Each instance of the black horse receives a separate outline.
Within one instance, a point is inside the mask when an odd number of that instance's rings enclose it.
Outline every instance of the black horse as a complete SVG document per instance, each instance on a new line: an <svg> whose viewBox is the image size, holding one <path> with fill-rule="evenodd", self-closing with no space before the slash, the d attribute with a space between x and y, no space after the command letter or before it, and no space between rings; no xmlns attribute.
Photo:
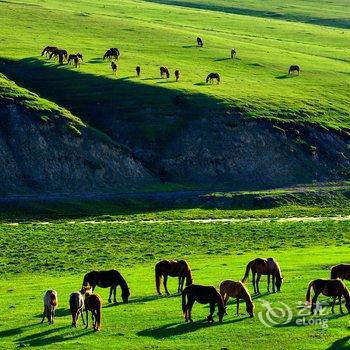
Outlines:
<svg viewBox="0 0 350 350"><path fill-rule="evenodd" d="M300 67L297 65L291 65L288 72L289 75L294 75L294 74L296 71L299 76L300 71Z"/></svg>
<svg viewBox="0 0 350 350"><path fill-rule="evenodd" d="M206 81L206 83L211 82L209 83L213 83L214 79L218 80L217 81L217 84L221 83L220 82L220 75L217 73L211 73L207 76Z"/></svg>
<svg viewBox="0 0 350 350"><path fill-rule="evenodd" d="M118 59L120 55L120 50L119 52L118 48L110 48L110 49L106 51L103 57L103 60L107 59L106 58L110 59L114 59L118 60Z"/></svg>
<svg viewBox="0 0 350 350"><path fill-rule="evenodd" d="M203 47L203 42L201 38L199 37L197 37L197 44L199 47Z"/></svg>
<svg viewBox="0 0 350 350"><path fill-rule="evenodd" d="M84 276L83 283L83 287L91 286L93 292L96 286L103 288L110 287L110 292L108 302L111 302L112 291L114 294L114 302L117 303L116 296L116 289L119 284L122 291L121 295L124 303L127 303L130 293L127 283L120 273L115 270L108 270L106 271L92 271L88 273Z"/></svg>
<svg viewBox="0 0 350 350"><path fill-rule="evenodd" d="M215 287L210 286L197 285L193 284L188 286L183 290L182 295L182 310L185 317L186 322L192 322L191 313L192 308L195 301L196 301L202 304L210 304L210 313L207 318L207 322L214 322L213 315L215 311L215 305L218 304L218 314L220 324L225 314L225 308L223 300L221 294L217 291ZM186 296L187 298L187 304L186 301Z"/></svg>

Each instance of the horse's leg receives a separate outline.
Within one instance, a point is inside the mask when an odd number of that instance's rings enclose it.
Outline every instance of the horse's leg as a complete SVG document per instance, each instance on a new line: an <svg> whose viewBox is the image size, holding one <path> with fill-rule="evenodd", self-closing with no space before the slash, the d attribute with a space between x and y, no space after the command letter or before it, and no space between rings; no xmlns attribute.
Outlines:
<svg viewBox="0 0 350 350"><path fill-rule="evenodd" d="M180 294L183 290L184 283L185 279L184 275L182 278L182 280L180 292Z"/></svg>
<svg viewBox="0 0 350 350"><path fill-rule="evenodd" d="M83 310L81 308L80 313L83 324L84 326L85 324L85 322L83 314Z"/></svg>
<svg viewBox="0 0 350 350"><path fill-rule="evenodd" d="M213 315L215 311L215 305L216 305L215 301L213 302L211 302L210 305L210 313L207 318L207 321L210 322L214 322Z"/></svg>
<svg viewBox="0 0 350 350"><path fill-rule="evenodd" d="M342 299L341 295L338 297L339 301L339 305L341 314L345 314L344 313L342 309L342 301L341 297Z"/></svg>
<svg viewBox="0 0 350 350"><path fill-rule="evenodd" d="M269 294L270 290L270 277L271 277L269 273L267 276L267 291Z"/></svg>
<svg viewBox="0 0 350 350"><path fill-rule="evenodd" d="M191 317L191 313L193 305L195 301L196 300L192 299L188 298L188 302L186 307L187 311L187 321L192 322L193 322Z"/></svg>
<svg viewBox="0 0 350 350"><path fill-rule="evenodd" d="M85 327L87 330L88 326L88 310L85 310L86 314L86 325Z"/></svg>
<svg viewBox="0 0 350 350"><path fill-rule="evenodd" d="M236 301L237 301L237 305L236 316L239 316L239 298L237 298Z"/></svg>
<svg viewBox="0 0 350 350"><path fill-rule="evenodd" d="M41 323L43 323L45 319L46 313L46 306L44 305L43 317Z"/></svg>
<svg viewBox="0 0 350 350"><path fill-rule="evenodd" d="M331 311L333 315L334 313L334 308L336 300L337 297L335 295L333 298L332 306Z"/></svg>
<svg viewBox="0 0 350 350"><path fill-rule="evenodd" d="M257 294L260 294L259 286L259 282L261 277L261 274L259 274L257 275L256 284L257 290Z"/></svg>
<svg viewBox="0 0 350 350"><path fill-rule="evenodd" d="M181 281L182 277L180 275L178 278L178 293L180 293L181 285Z"/></svg>
<svg viewBox="0 0 350 350"><path fill-rule="evenodd" d="M114 286L113 290L114 294L113 292L114 296L114 303L117 303L116 296L116 290L117 286Z"/></svg>
<svg viewBox="0 0 350 350"><path fill-rule="evenodd" d="M111 288L110 286L110 291L109 295L108 302L111 303L111 298L113 290L112 286Z"/></svg>
<svg viewBox="0 0 350 350"><path fill-rule="evenodd" d="M274 272L272 275L272 285L273 293L277 292L276 291L275 288L275 284L276 276Z"/></svg>
<svg viewBox="0 0 350 350"><path fill-rule="evenodd" d="M163 282L165 291L167 295L171 295L170 294L167 288L167 282L168 276L166 275L164 275Z"/></svg>
<svg viewBox="0 0 350 350"><path fill-rule="evenodd" d="M317 291L312 299L311 314L315 313L314 312L315 307L316 305L317 299L320 293L321 292Z"/></svg>
<svg viewBox="0 0 350 350"><path fill-rule="evenodd" d="M255 295L256 293L257 295L256 286L256 279L255 281L256 276L256 272L254 270L252 273L252 281Z"/></svg>

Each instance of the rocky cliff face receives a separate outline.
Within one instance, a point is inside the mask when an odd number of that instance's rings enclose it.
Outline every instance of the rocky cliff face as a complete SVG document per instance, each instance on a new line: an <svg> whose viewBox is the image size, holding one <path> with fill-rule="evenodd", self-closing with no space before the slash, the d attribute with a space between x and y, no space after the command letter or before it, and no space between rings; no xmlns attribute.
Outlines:
<svg viewBox="0 0 350 350"><path fill-rule="evenodd" d="M49 120L42 120L31 111L11 100L1 100L0 105L0 194L38 192L74 192L116 190L127 190L152 184L155 180L151 173L147 170L127 151L111 142L88 127L83 126L78 129L67 122L55 122L55 116Z"/></svg>
<svg viewBox="0 0 350 350"><path fill-rule="evenodd" d="M213 118L199 120L181 132L167 147L164 151L160 163L160 168L166 177L191 182L211 185L217 188L221 188L226 185L233 189L242 188L256 188L277 187L300 183L308 183L314 181L325 181L345 179L349 178L350 170L350 158L349 137L313 126L277 125L267 121L242 122L237 125L228 122L223 118Z"/></svg>

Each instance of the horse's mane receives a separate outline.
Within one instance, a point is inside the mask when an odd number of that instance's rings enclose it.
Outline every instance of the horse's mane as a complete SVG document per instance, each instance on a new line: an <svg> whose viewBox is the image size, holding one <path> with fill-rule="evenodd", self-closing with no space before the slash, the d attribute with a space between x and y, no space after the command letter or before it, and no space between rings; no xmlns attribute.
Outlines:
<svg viewBox="0 0 350 350"><path fill-rule="evenodd" d="M281 279L282 279L282 276L281 269L277 261L273 258L274 264L275 262L276 270L276 278Z"/></svg>

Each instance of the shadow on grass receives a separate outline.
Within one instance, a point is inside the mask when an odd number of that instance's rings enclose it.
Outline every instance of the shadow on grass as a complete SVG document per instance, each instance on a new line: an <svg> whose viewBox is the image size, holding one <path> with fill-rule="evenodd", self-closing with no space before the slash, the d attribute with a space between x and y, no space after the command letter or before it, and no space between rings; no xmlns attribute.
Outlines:
<svg viewBox="0 0 350 350"><path fill-rule="evenodd" d="M282 75L277 76L274 78L279 79L287 79L292 78L294 77L288 74L284 74Z"/></svg>
<svg viewBox="0 0 350 350"><path fill-rule="evenodd" d="M228 324L236 323L240 322L249 318L250 317L244 317L240 318L233 319L226 321L224 319L223 323L216 322L212 323L208 322L205 320L199 321L195 321L191 323L172 323L164 325L159 327L146 329L138 332L137 333L138 336L151 337L157 339L167 338L197 331L197 330L205 328L219 327L224 326Z"/></svg>
<svg viewBox="0 0 350 350"><path fill-rule="evenodd" d="M6 330L0 331L0 339L7 337L10 337L18 335L24 332L26 330L37 326L41 323L32 323L32 324L15 328Z"/></svg>
<svg viewBox="0 0 350 350"><path fill-rule="evenodd" d="M337 340L329 347L325 350L346 350L350 349L350 335Z"/></svg>
<svg viewBox="0 0 350 350"><path fill-rule="evenodd" d="M55 310L55 317L64 317L70 315L71 315L70 310L67 308L59 308ZM42 319L43 315L43 313L39 313L41 314L37 314L33 317L37 318ZM47 324L47 319L45 319L44 323L46 322Z"/></svg>
<svg viewBox="0 0 350 350"><path fill-rule="evenodd" d="M182 48L195 48L199 46L197 45L186 45L182 46Z"/></svg>
<svg viewBox="0 0 350 350"><path fill-rule="evenodd" d="M232 60L234 60L229 57L225 58L220 58L212 60L215 62L225 61Z"/></svg>

